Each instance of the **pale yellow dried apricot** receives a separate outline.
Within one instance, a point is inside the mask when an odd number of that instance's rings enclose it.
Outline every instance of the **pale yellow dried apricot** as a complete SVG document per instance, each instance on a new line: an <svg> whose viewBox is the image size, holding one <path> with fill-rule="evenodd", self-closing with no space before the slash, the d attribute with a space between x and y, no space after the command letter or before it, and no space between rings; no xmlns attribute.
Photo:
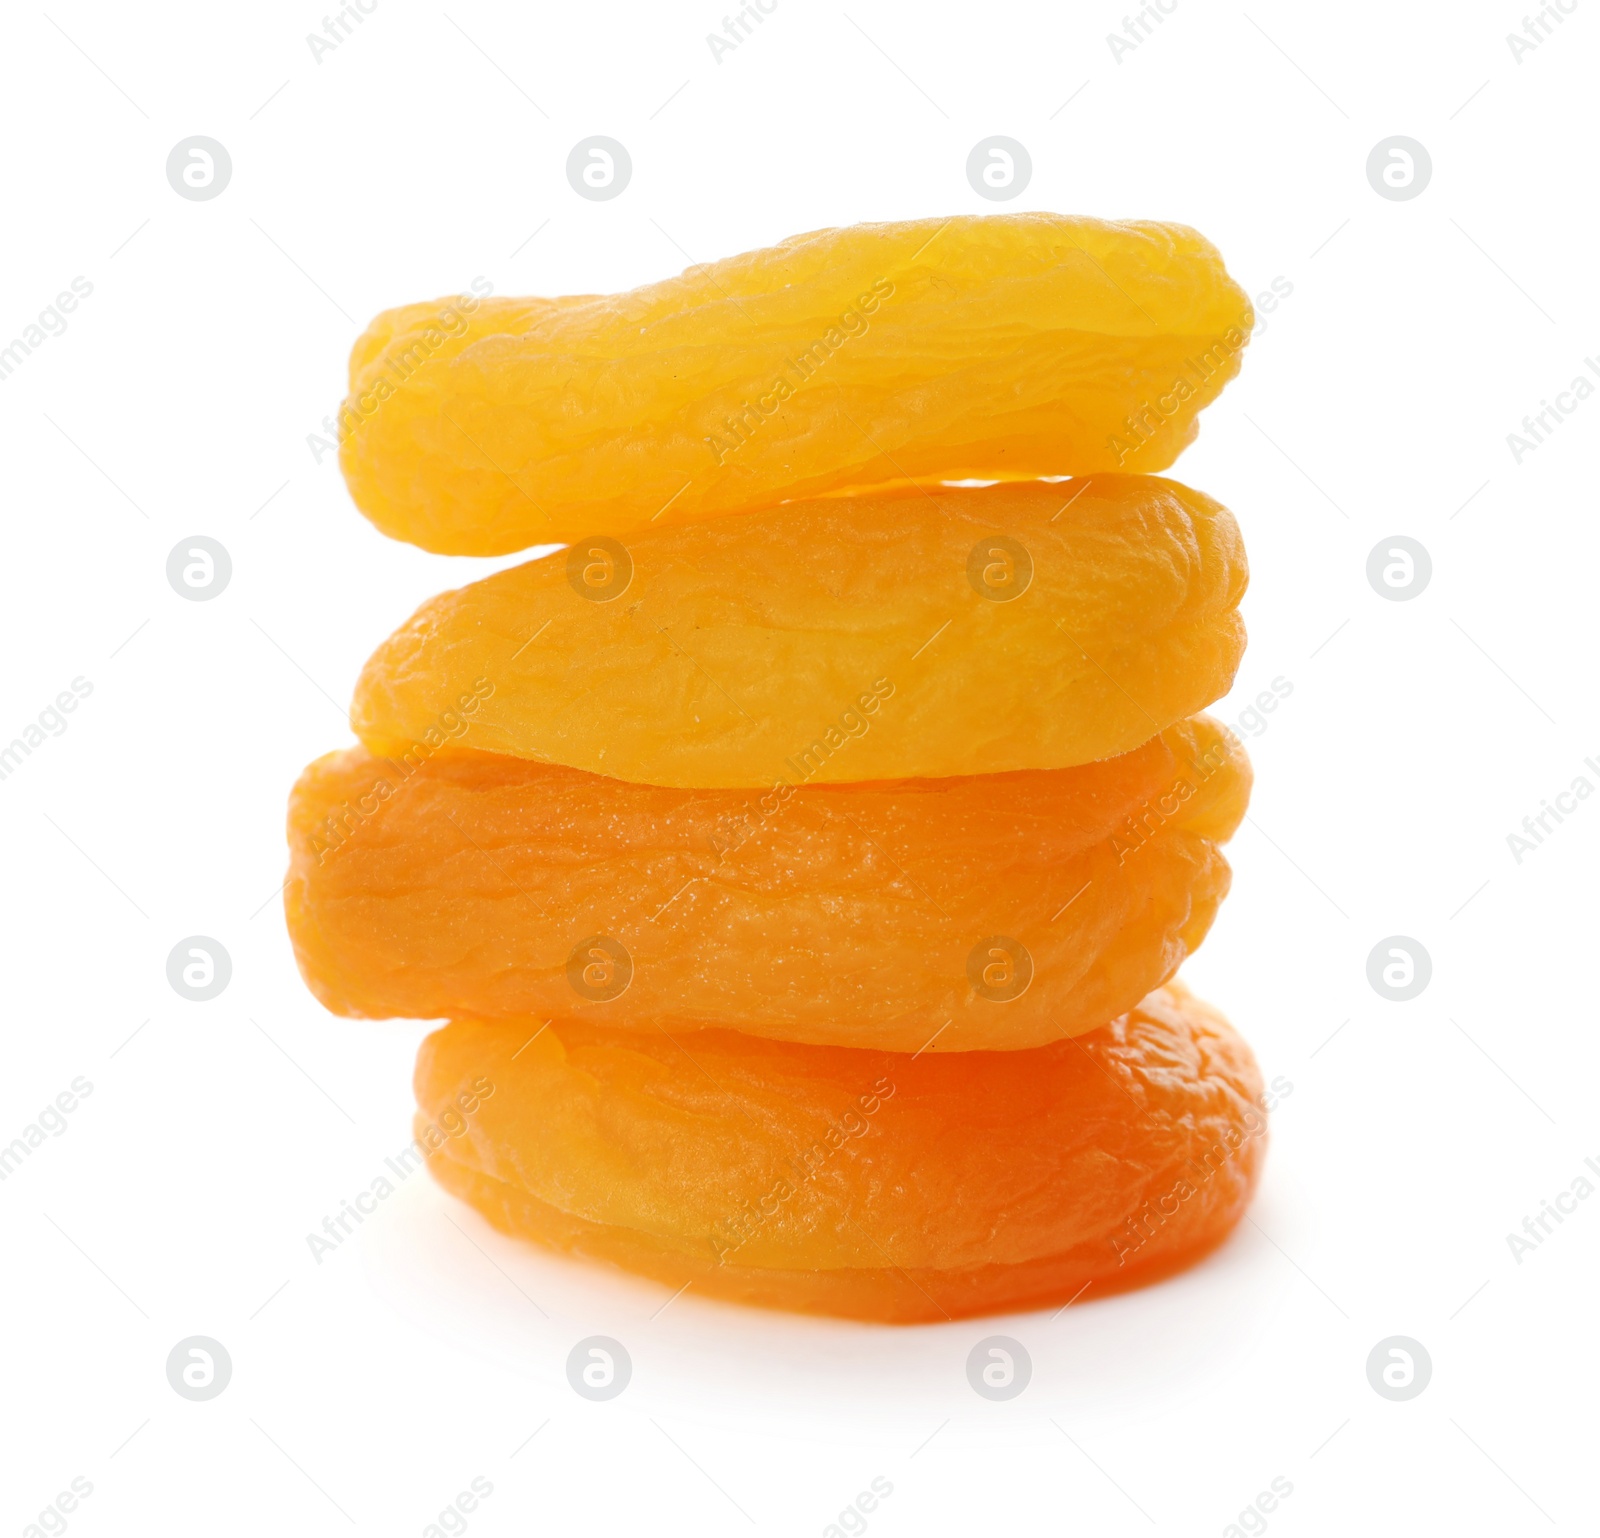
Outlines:
<svg viewBox="0 0 1600 1538"><path fill-rule="evenodd" d="M1236 372L1254 320L1250 304L1209 242L1185 226L1026 214L871 224L816 231L620 295L544 299L457 297L380 314L351 354L349 395L340 412L341 463L355 503L383 532L442 553L489 554L718 516L790 499L906 481L1013 478L1166 468L1194 435L1197 414Z"/></svg>

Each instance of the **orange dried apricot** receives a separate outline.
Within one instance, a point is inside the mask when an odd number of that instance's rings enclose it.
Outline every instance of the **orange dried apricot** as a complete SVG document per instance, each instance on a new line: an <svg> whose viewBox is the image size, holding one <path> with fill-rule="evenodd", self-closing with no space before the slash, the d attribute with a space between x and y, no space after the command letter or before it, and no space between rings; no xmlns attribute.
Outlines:
<svg viewBox="0 0 1600 1538"><path fill-rule="evenodd" d="M1238 606L1248 575L1233 515L1205 495L1156 476L1109 474L1061 484L1026 483L821 500L638 535L626 546L588 541L430 600L370 658L355 691L352 725L373 752L398 758L454 739L472 748L553 762L646 783L714 788L959 775L1075 765L1123 753L1227 692L1245 644Z"/></svg>
<svg viewBox="0 0 1600 1538"><path fill-rule="evenodd" d="M348 397L340 411L341 463L355 504L385 533L441 553L484 555L713 517L786 500L907 481L1019 478L1167 467L1195 434L1197 414L1236 372L1254 320L1250 304L1205 238L1181 225L1024 214L871 224L812 232L620 295L525 299L463 296L382 313L352 350Z"/></svg>
<svg viewBox="0 0 1600 1538"><path fill-rule="evenodd" d="M787 796L646 786L494 754L442 753L413 768L350 749L307 768L291 797L286 911L299 965L313 992L335 1013L373 1017L574 1017L639 1030L725 1028L802 1042L940 1053L1029 1047L1102 1024L1171 976L1206 934L1230 878L1220 847L1242 819L1251 778L1242 745L1204 716L1174 726L1122 757L1073 769L793 788Z"/></svg>
<svg viewBox="0 0 1600 1538"><path fill-rule="evenodd" d="M416 1065L417 1133L437 1179L504 1231L710 1295L773 1307L904 1323L1058 1304L1146 1282L1195 1260L1226 1238L1246 1207L1266 1151L1261 1077L1248 1047L1219 1014L1174 983L1090 1034L1019 1052L915 1055L778 1043L727 1031L704 1032L685 1044L663 1031L626 1032L572 1022L455 1022L425 1039Z"/></svg>

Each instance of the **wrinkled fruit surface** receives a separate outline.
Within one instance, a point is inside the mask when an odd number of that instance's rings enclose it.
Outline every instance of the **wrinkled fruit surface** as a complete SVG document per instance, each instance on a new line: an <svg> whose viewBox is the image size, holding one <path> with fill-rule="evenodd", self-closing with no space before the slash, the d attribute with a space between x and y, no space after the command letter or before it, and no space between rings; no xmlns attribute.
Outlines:
<svg viewBox="0 0 1600 1538"><path fill-rule="evenodd" d="M1184 226L1031 214L859 225L813 232L621 295L523 299L463 297L407 306L378 316L351 353L349 395L340 413L341 461L355 504L384 532L437 552L486 555L716 516L797 498L910 480L996 479L1166 468L1195 433L1197 414L1236 372L1254 319L1249 302L1207 240Z"/></svg>
<svg viewBox="0 0 1600 1538"><path fill-rule="evenodd" d="M756 787L1068 767L1125 752L1227 692L1246 642L1237 607L1248 579L1244 548L1231 513L1203 494L1156 476L1109 474L1061 484L1032 483L828 499L634 536L623 551L585 543L430 600L370 658L355 692L352 724L373 752L397 757L451 743L667 786Z"/></svg>
<svg viewBox="0 0 1600 1538"><path fill-rule="evenodd" d="M314 993L334 1012L372 1017L566 1016L643 1030L720 1027L794 1041L939 1053L1029 1047L1101 1025L1168 978L1203 939L1230 879L1219 847L1245 812L1251 773L1241 744L1210 718L1196 717L1118 759L1068 770L802 788L786 798L641 786L497 755L440 755L405 776L359 749L329 755L307 769L291 798L287 917L299 964Z"/></svg>
<svg viewBox="0 0 1600 1538"><path fill-rule="evenodd" d="M1170 1272L1217 1245L1241 1217L1267 1145L1260 1075L1247 1045L1215 1011L1172 984L1094 1033L1022 1052L908 1055L777 1043L729 1032L705 1032L683 1046L662 1032L631 1033L567 1022L453 1023L425 1040L417 1063L418 1137L437 1179L504 1231L641 1272L668 1285L756 1304L899 1323L1065 1303L1088 1284L1090 1298Z"/></svg>

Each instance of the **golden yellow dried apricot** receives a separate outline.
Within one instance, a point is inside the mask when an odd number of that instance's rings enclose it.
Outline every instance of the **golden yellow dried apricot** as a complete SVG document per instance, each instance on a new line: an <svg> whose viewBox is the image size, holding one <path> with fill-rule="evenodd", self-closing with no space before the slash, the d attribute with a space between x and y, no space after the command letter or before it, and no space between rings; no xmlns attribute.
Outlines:
<svg viewBox="0 0 1600 1538"><path fill-rule="evenodd" d="M1060 768L1121 754L1227 692L1245 643L1238 605L1248 579L1244 551L1231 513L1205 495L1160 477L1114 474L1057 484L1027 483L822 500L637 535L626 546L590 540L430 600L371 657L356 688L351 722L372 751L397 758L454 743L667 786L750 787Z"/></svg>

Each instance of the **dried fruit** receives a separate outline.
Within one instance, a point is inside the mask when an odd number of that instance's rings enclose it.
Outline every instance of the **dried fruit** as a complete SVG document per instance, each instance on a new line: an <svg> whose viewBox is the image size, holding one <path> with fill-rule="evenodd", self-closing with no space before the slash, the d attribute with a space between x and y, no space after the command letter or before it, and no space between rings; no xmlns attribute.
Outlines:
<svg viewBox="0 0 1600 1538"><path fill-rule="evenodd" d="M861 225L813 232L621 295L540 299L460 297L382 313L352 351L349 395L340 413L341 461L355 504L384 532L441 553L487 554L708 518L791 499L899 482L1163 470L1195 434L1196 416L1237 370L1254 316L1209 242L1182 225L1110 222L1037 213Z"/></svg>
<svg viewBox="0 0 1600 1538"><path fill-rule="evenodd" d="M292 794L286 907L299 965L313 991L334 1012L375 1017L567 1015L640 1030L721 1027L790 1040L915 1052L1029 1047L1102 1024L1169 977L1203 939L1230 880L1219 846L1242 819L1251 777L1242 746L1210 718L1181 722L1121 758L1066 770L797 788L785 796L643 786L495 754L440 754L412 768L349 749L311 764Z"/></svg>
<svg viewBox="0 0 1600 1538"><path fill-rule="evenodd" d="M1248 579L1243 548L1231 513L1201 493L1154 476L1106 475L1061 485L1032 483L812 502L637 536L621 554L589 541L434 598L377 650L362 672L351 711L354 728L373 752L397 757L453 739L471 748L554 762L641 782L692 787L749 787L1068 767L1125 752L1227 692L1246 641L1237 607Z"/></svg>
<svg viewBox="0 0 1600 1538"><path fill-rule="evenodd" d="M417 1064L418 1132L436 1178L504 1231L641 1272L672 1286L755 1304L899 1323L1051 1305L1144 1282L1191 1262L1226 1238L1247 1204L1266 1151L1261 1078L1248 1046L1216 1012L1173 984L1089 1035L1020 1052L910 1055L776 1043L730 1032L706 1032L684 1046L664 1032L626 1032L569 1022L454 1022L425 1040Z"/></svg>

